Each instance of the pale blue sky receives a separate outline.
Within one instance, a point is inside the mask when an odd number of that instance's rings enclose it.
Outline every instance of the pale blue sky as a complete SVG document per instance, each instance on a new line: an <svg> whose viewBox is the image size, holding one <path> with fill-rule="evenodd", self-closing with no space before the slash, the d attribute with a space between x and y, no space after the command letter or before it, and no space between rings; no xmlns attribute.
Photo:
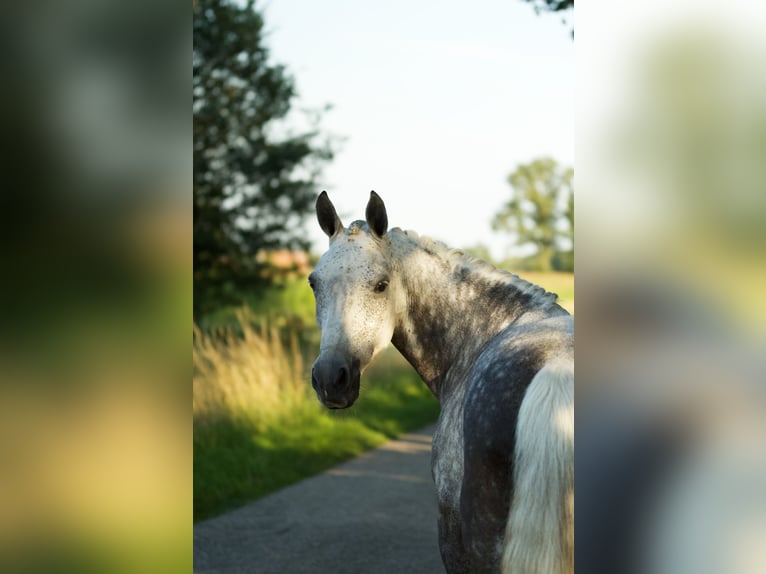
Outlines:
<svg viewBox="0 0 766 574"><path fill-rule="evenodd" d="M370 189L375 189L385 200L391 224L442 240L452 247L468 247L480 242L490 246L495 257L502 256L511 239L491 231L490 220L511 193L506 178L516 164L547 154L564 163L573 164L574 102L574 43L558 15L536 15L530 5L518 0L478 0L471 2L420 0L379 2L340 0L272 0L263 4L273 61L285 64L296 79L299 106L317 108L329 103L335 107L323 116L322 128L347 139L325 174L326 187L345 223L362 216ZM316 251L324 251L327 241L312 220L310 227Z"/></svg>

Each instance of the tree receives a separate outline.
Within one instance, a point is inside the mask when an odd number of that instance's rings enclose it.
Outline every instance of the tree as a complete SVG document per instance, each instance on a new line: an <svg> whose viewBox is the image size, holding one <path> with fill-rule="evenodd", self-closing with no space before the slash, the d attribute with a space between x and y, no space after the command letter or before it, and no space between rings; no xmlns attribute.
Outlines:
<svg viewBox="0 0 766 574"><path fill-rule="evenodd" d="M559 14L567 11L571 16L571 12L574 8L574 0L522 0L527 3L531 4L536 14L539 14L543 12L555 13ZM567 20L565 15L562 19L562 23L566 25ZM574 40L574 28L572 27L570 31L572 37Z"/></svg>
<svg viewBox="0 0 766 574"><path fill-rule="evenodd" d="M308 243L303 239L302 224L311 211L322 164L333 156L328 141L318 142L317 114L305 133L294 134L287 131L284 122L296 93L294 82L283 66L270 63L268 50L264 43L264 21L253 0L243 3L232 0L198 0L193 7L193 124L194 305L195 314L222 304L241 300L242 293L258 285L261 265L255 256L260 250L280 247L305 248Z"/></svg>
<svg viewBox="0 0 766 574"><path fill-rule="evenodd" d="M574 0L523 0L526 2L532 4L536 12L544 11L557 12L568 10L574 8Z"/></svg>
<svg viewBox="0 0 766 574"><path fill-rule="evenodd" d="M494 218L492 224L493 230L511 232L516 238L518 246L534 246L538 268L547 272L552 269L563 270L573 267L573 257L566 255L573 250L574 212L573 191L573 168L561 166L552 158L540 158L529 163L519 165L514 172L509 175L508 181L512 189L511 198Z"/></svg>

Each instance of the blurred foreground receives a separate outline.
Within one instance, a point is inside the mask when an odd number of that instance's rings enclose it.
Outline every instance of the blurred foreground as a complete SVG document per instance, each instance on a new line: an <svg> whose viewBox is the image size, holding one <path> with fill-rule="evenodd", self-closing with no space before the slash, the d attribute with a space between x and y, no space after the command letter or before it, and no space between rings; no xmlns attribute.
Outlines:
<svg viewBox="0 0 766 574"><path fill-rule="evenodd" d="M0 330L0 572L191 572L192 511L189 334L191 310L191 123L189 119L190 16L188 3L64 1L56 3L6 3L0 29L4 44L0 68L4 84L0 100L0 147L3 171L0 212L1 315Z"/></svg>
<svg viewBox="0 0 766 574"><path fill-rule="evenodd" d="M692 574L766 572L766 362L763 350L766 339L766 99L764 17L739 3L644 3L629 5L597 2L578 9L578 86L588 86L578 95L577 174L578 179L577 288L577 564L578 571Z"/></svg>

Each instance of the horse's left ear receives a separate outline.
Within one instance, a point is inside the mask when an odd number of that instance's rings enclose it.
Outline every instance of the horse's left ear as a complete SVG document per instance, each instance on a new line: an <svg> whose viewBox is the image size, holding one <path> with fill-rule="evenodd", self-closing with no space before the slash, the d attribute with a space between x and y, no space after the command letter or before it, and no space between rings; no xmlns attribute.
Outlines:
<svg viewBox="0 0 766 574"><path fill-rule="evenodd" d="M388 222L386 210L384 203L380 197L375 191L371 191L369 201L367 205L365 215L368 226L375 236L379 237L383 237L387 231L388 227Z"/></svg>

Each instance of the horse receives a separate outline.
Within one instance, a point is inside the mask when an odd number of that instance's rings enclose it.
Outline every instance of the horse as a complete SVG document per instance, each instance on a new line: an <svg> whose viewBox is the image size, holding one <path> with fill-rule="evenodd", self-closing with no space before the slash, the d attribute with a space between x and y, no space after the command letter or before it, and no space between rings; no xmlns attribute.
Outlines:
<svg viewBox="0 0 766 574"><path fill-rule="evenodd" d="M433 437L431 468L437 493L439 549L447 573L559 574L573 572L574 512L574 396L573 317L556 303L557 295L443 244L397 228L389 229L386 208L378 193L371 192L364 219L344 226L326 192L322 192L315 203L319 226L329 238L329 249L322 255L308 279L316 301L316 319L321 331L320 352L312 367L311 382L319 401L330 410L351 407L359 396L361 374L379 352L391 343L411 364L442 406Z"/></svg>

